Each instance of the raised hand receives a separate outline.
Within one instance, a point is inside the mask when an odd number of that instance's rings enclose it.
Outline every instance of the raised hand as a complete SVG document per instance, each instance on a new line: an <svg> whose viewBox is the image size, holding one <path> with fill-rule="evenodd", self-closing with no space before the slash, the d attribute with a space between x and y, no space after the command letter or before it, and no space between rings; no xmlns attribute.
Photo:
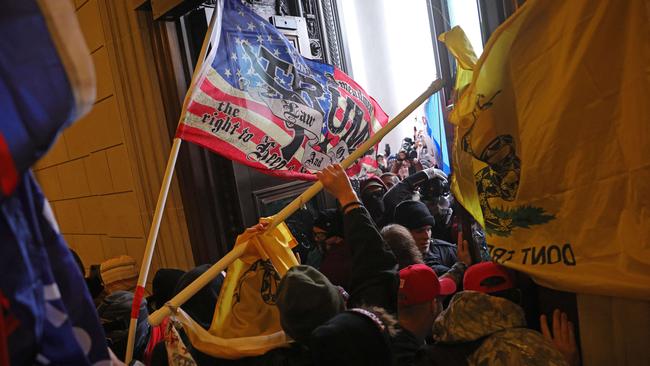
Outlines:
<svg viewBox="0 0 650 366"><path fill-rule="evenodd" d="M316 175L328 192L338 199L341 205L344 206L351 202L359 201L359 200L351 185L347 175L345 171L340 164L335 164L327 167L321 171L317 172Z"/></svg>
<svg viewBox="0 0 650 366"><path fill-rule="evenodd" d="M542 314L540 317L541 330L544 337L556 346L557 349L563 354L569 365L576 366L581 365L574 332L574 325L568 319L566 314L557 309L555 309L553 313L553 333L551 333L549 329L546 315Z"/></svg>
<svg viewBox="0 0 650 366"><path fill-rule="evenodd" d="M259 222L259 223L251 227L246 229L245 232L253 234L254 233L261 233L265 231L269 224L268 222Z"/></svg>

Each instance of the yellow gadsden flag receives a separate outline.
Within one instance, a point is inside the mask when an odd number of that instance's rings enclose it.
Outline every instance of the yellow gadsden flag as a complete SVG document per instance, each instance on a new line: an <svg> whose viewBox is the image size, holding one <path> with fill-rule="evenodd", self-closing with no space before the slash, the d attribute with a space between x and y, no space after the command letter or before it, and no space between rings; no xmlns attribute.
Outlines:
<svg viewBox="0 0 650 366"><path fill-rule="evenodd" d="M230 265L221 290L210 329L206 330L190 318L187 314L180 310L177 318L183 325L193 346L204 353L216 357L228 359L238 359L243 357L261 355L274 348L288 345L289 339L282 330L279 319L279 312L276 305L277 286L281 278L289 268L298 264L291 250L297 243L285 223L264 234L253 234L246 232L238 237L235 245L248 245L245 254Z"/></svg>
<svg viewBox="0 0 650 366"><path fill-rule="evenodd" d="M464 89L449 119L456 125L453 190L457 198L486 229L493 259L510 267L529 273L542 285L566 291L644 299L650 299L650 7L644 0L578 0L564 1L530 0L493 33L476 65L465 66L473 70L471 83ZM454 55L469 51L457 35L443 38Z"/></svg>

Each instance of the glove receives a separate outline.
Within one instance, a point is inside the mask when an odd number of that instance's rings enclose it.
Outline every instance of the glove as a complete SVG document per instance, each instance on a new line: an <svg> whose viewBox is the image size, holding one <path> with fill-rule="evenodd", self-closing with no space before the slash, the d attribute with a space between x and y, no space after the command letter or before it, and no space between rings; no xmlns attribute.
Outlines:
<svg viewBox="0 0 650 366"><path fill-rule="evenodd" d="M446 183L448 180L448 178L446 174L441 170L434 167L433 167L423 170L427 176L429 178L427 179L439 178L445 181Z"/></svg>

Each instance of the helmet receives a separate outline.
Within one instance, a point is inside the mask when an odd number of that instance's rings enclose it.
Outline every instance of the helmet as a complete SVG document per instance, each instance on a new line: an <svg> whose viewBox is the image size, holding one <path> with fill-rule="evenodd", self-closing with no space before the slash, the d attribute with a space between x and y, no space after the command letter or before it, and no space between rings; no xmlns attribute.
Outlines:
<svg viewBox="0 0 650 366"><path fill-rule="evenodd" d="M439 176L435 176L428 180L420 186L420 191L421 199L427 206L434 217L436 222L446 226L450 224L453 211L452 207L453 201L453 197L450 191L448 180Z"/></svg>

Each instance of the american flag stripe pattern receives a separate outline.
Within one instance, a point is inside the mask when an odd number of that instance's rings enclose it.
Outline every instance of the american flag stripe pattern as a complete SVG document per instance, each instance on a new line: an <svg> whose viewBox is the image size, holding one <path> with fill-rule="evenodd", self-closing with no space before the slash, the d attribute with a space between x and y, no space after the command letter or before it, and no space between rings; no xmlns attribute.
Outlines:
<svg viewBox="0 0 650 366"><path fill-rule="evenodd" d="M221 11L218 39L205 62L177 131L177 137L203 146L230 159L250 166L272 175L308 180L316 179L313 173L328 165L341 161L386 124L388 117L374 99L346 74L332 66L304 58L300 55L291 42L272 25L261 18L238 0L221 0L214 11ZM376 165L374 158L376 147L348 170L348 174L362 176Z"/></svg>

